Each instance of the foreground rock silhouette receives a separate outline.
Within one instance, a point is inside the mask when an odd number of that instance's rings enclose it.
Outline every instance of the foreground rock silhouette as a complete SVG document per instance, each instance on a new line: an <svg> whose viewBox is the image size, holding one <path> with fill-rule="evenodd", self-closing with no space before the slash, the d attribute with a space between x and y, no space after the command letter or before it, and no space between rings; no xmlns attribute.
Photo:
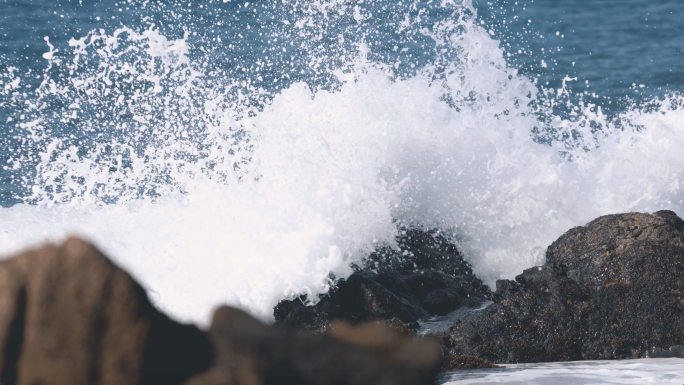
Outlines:
<svg viewBox="0 0 684 385"><path fill-rule="evenodd" d="M349 278L340 281L314 306L307 306L305 297L281 301L274 309L276 322L296 330L317 333L325 332L333 322L340 320L354 324L374 320L384 320L397 329L415 330L419 327L418 320L437 315L444 315L464 306L477 306L490 299L491 291L481 280L473 275L471 268L453 244L437 231L407 230L397 238L398 250L387 247L380 248L368 257L363 268L359 267Z"/></svg>
<svg viewBox="0 0 684 385"><path fill-rule="evenodd" d="M190 325L178 324L156 310L149 301L143 289L124 271L113 264L93 246L73 237L60 246L48 245L0 262L0 383L6 385L67 384L71 385L92 384L122 385L155 384L219 385L318 384L434 384L442 355L438 344L404 337L376 323L354 327L337 323L326 335L302 336L285 329L264 325L239 310L225 307L216 311L210 331L205 333Z"/></svg>
<svg viewBox="0 0 684 385"><path fill-rule="evenodd" d="M0 262L0 384L179 384L195 373L209 367L213 356L211 344L204 334L193 326L178 324L156 310L149 302L143 289L125 272L114 265L92 246L78 239L69 239L61 246L48 245Z"/></svg>
<svg viewBox="0 0 684 385"><path fill-rule="evenodd" d="M186 385L253 384L416 384L434 384L442 356L439 345L433 342L416 340L396 334L381 324L373 323L352 327L344 323L335 324L326 335L297 334L284 329L265 326L239 310L225 307L216 311L209 334L216 345L218 358L213 368L192 378Z"/></svg>
<svg viewBox="0 0 684 385"><path fill-rule="evenodd" d="M483 311L467 316L444 334L444 342L450 353L458 355L472 355L498 363L560 361L588 359L642 358L655 348L665 349L684 343L684 222L672 211L660 211L653 214L634 213L602 216L584 226L571 229L548 248L546 265L526 270L514 280L497 280L493 304Z"/></svg>

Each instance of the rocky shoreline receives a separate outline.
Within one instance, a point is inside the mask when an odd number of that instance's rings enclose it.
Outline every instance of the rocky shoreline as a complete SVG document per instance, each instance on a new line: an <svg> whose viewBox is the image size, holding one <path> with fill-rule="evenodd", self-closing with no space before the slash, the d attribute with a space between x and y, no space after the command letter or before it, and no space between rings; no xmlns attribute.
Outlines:
<svg viewBox="0 0 684 385"><path fill-rule="evenodd" d="M660 211L652 214L634 213L603 216L585 225L571 229L548 247L546 265L529 268L513 280L499 280L493 293L479 280L453 244L439 232L407 229L397 237L398 248L381 247L312 307L305 304L303 298L282 301L275 308L276 325L265 325L240 310L224 307L217 310L208 332L175 322L154 308L141 286L87 242L72 238L60 246L49 245L0 261L0 384L184 384L188 385L243 384L433 384L440 370L496 368L497 364L581 360L684 356L684 222L672 211ZM415 335L427 318L453 323L450 327L428 330L426 337Z"/></svg>
<svg viewBox="0 0 684 385"><path fill-rule="evenodd" d="M379 255L372 256L364 269L360 269L314 306L305 306L301 300L281 302L275 309L278 322L298 330L320 332L337 318L350 322L384 320L415 332L419 320L473 304L484 303L491 298L493 303L482 310L454 319L451 328L433 335L442 341L446 360L481 362L481 367L490 367L494 364L653 357L684 357L684 260L684 222L672 211L660 211L652 214L634 213L603 216L583 226L571 229L548 248L546 265L529 268L513 280L498 280L495 293L490 293L473 274L454 246L436 232L412 231L399 239L400 251L381 251L397 262L374 264ZM422 298L454 298L448 306L436 307L422 306ZM442 277L442 273L450 279L429 278L424 291L416 290L411 281L415 276ZM411 260L402 259L410 254ZM374 266L386 266L379 270Z"/></svg>
<svg viewBox="0 0 684 385"><path fill-rule="evenodd" d="M639 358L684 343L684 222L672 211L661 211L651 214L635 213L603 216L584 226L571 229L548 248L546 265L528 269L514 279L497 281L494 303L482 312L465 317L444 334L444 343L450 353L475 355L499 363Z"/></svg>

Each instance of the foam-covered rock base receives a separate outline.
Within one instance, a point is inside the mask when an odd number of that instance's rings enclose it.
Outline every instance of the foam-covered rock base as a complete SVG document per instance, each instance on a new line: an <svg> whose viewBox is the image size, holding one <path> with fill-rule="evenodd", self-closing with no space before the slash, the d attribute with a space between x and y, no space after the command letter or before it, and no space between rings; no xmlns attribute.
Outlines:
<svg viewBox="0 0 684 385"><path fill-rule="evenodd" d="M348 279L339 281L315 306L307 306L304 298L281 301L274 310L277 323L299 330L310 332L324 332L333 321L340 320L354 324L374 320L384 320L397 327L416 329L421 318L437 315L444 315L463 306L477 306L489 299L491 292L481 280L473 275L471 268L453 244L436 231L407 230L397 238L398 250L387 247L381 248L369 256L362 267L358 267Z"/></svg>
<svg viewBox="0 0 684 385"><path fill-rule="evenodd" d="M634 213L602 216L584 226L571 229L548 248L546 265L526 270L514 280L498 280L493 304L481 312L469 315L445 333L444 342L450 353L458 355L472 355L499 363L512 362L533 362L644 357L655 348L666 349L684 342L684 222L672 211L660 211L653 214Z"/></svg>

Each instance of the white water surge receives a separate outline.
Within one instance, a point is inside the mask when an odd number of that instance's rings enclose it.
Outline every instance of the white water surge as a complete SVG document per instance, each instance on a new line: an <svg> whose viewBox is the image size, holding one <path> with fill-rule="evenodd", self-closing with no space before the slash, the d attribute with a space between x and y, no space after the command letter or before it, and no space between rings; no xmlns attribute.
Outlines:
<svg viewBox="0 0 684 385"><path fill-rule="evenodd" d="M423 32L435 40L440 62L455 51L460 59L426 67L410 78L394 76L394 67L367 59L373 47L361 43L345 65L330 72L341 84L337 89L313 91L302 82L276 92L259 107L250 106L246 97L229 97L229 90L242 89L240 95L264 92L229 78L220 86L204 80L201 63L194 63L187 54L196 48L185 39L168 40L152 28L142 32L124 28L114 32L96 31L72 43L73 52L46 54L51 65L74 74L62 81L46 80L33 107L34 118L21 123L22 134L40 155L27 203L0 209L0 253L6 255L48 239L58 241L72 232L91 240L144 283L155 303L179 320L206 323L215 305L237 305L268 321L274 305L283 298L327 291L330 272L339 278L351 274L349 263L360 260L379 243L392 243L398 223L440 229L452 235L478 275L490 285L500 278L512 278L525 268L543 263L545 248L566 230L608 213L670 209L684 215L684 111L680 96L654 102L648 110L635 107L615 120L602 115L600 109L569 96L564 90L543 90L508 66L498 42L468 17ZM52 132L49 119L40 116L41 103L50 97L69 101L60 118L69 120L79 133ZM553 108L564 103L572 113L565 118L553 114ZM533 140L538 131L554 133L546 145ZM77 134L91 135L95 144L84 145ZM10 167L21 167L31 161L18 157ZM103 115L82 113L87 103Z"/></svg>
<svg viewBox="0 0 684 385"><path fill-rule="evenodd" d="M684 373L684 360L677 358L651 359L608 361L591 361L506 365L506 369L476 370L468 370L445 374L444 384L473 385L503 383L509 385L553 385L557 384L572 385L589 385L612 384L636 385L653 384L681 384Z"/></svg>

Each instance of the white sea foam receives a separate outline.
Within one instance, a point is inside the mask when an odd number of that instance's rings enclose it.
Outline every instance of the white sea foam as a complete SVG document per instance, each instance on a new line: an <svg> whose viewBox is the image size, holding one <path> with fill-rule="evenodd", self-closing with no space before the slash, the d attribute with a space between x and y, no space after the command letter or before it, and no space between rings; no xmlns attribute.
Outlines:
<svg viewBox="0 0 684 385"><path fill-rule="evenodd" d="M681 384L684 376L684 360L675 358L667 359L649 359L610 361L592 361L507 365L505 369L479 370L468 370L446 374L444 384L474 385L483 384L503 383L513 385L552 385L556 384L573 385L630 384L638 385L647 384Z"/></svg>
<svg viewBox="0 0 684 385"><path fill-rule="evenodd" d="M411 77L396 77L392 66L368 60L369 46L363 44L347 64L332 72L341 85L338 89L313 91L305 83L295 83L259 108L248 107L247 97L229 98L227 90L242 86L241 93L260 92L229 79L219 87L204 81L201 66L189 60L187 39L168 40L152 28L139 32L124 27L109 35L100 30L72 43L72 55L51 52L50 63L75 73L67 82L44 81L41 96L68 98L67 112L59 118L70 120L83 135L98 138L88 146L74 140L71 132L56 134L42 115L20 126L41 157L28 203L0 210L0 253L8 254L46 239L58 240L73 232L92 240L145 284L155 302L178 319L206 324L212 308L222 303L239 306L268 321L274 305L284 297L325 292L330 285L329 274L345 278L350 272L349 263L360 260L379 243L392 243L398 221L408 225L440 228L452 235L478 275L491 285L497 278L511 278L526 268L543 263L546 246L568 229L607 213L671 209L684 214L684 113L681 97L657 101L651 110L633 108L618 119L608 119L595 107L575 100L570 118L561 118L552 112L556 104L573 99L563 90L543 90L508 66L498 42L468 18L436 26L431 33L443 66L429 65ZM532 140L539 131L552 134L548 145ZM103 113L87 116L85 103ZM448 53L458 53L458 60L446 60ZM99 64L91 69L85 58Z"/></svg>

